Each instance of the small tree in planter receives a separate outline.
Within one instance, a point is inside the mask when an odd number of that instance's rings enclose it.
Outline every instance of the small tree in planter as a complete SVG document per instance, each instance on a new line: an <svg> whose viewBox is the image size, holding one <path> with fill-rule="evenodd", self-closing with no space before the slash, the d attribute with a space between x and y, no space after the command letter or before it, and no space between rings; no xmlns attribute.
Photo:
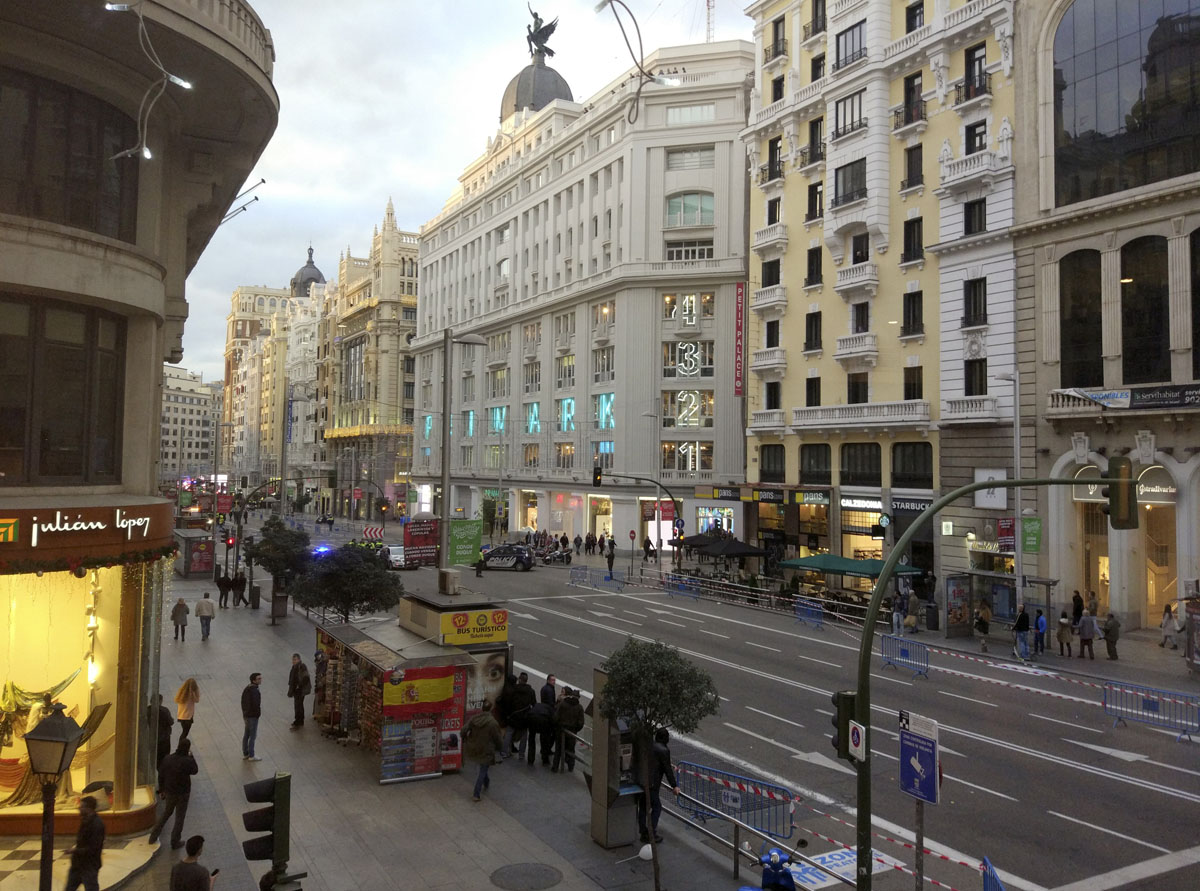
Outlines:
<svg viewBox="0 0 1200 891"><path fill-rule="evenodd" d="M693 733L703 718L719 711L719 697L712 677L672 647L659 641L643 642L631 637L610 655L603 666L609 677L599 698L600 715L610 721L625 719L634 738L634 750L638 755L637 773L647 796L646 807L648 820L653 736L659 728L673 728L684 733ZM660 874L656 843L651 830L654 883L656 891L660 888Z"/></svg>
<svg viewBox="0 0 1200 891"><path fill-rule="evenodd" d="M392 609L397 605L404 590L400 581L372 551L350 546L344 546L312 560L307 571L295 581L294 598L297 605L307 608L329 609L339 615L344 623L349 621L352 612L373 613Z"/></svg>
<svg viewBox="0 0 1200 891"><path fill-rule="evenodd" d="M271 574L273 579L272 593L287 587L292 580L306 570L310 557L308 534L301 531L290 529L277 517L271 517L264 522L261 533L255 542L246 544L244 551L248 560L252 560Z"/></svg>

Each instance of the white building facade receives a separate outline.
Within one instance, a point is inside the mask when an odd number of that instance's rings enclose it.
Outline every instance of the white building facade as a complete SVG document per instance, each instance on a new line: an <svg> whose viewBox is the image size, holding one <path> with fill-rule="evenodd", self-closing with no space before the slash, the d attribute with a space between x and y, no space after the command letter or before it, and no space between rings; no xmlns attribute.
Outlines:
<svg viewBox="0 0 1200 891"><path fill-rule="evenodd" d="M220 419L223 389L220 381L206 384L201 375L176 366L164 365L160 440L159 483L176 483L185 478L213 477L217 424Z"/></svg>

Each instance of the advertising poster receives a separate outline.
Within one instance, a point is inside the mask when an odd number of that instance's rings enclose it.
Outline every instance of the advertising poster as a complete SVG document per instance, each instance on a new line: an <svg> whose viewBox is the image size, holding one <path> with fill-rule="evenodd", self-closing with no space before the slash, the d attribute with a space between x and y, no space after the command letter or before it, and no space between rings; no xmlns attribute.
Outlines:
<svg viewBox="0 0 1200 891"><path fill-rule="evenodd" d="M411 721L398 721L390 720L385 717L381 729L381 782L388 782L410 778L414 773L413 725Z"/></svg>
<svg viewBox="0 0 1200 891"><path fill-rule="evenodd" d="M449 710L453 707L454 686L454 669L451 665L424 668L396 669L385 672L383 680L383 711L385 718L400 719L433 714Z"/></svg>
<svg viewBox="0 0 1200 891"><path fill-rule="evenodd" d="M508 640L508 611L501 609L448 612L440 613L440 628L441 644L458 646L487 643L502 643Z"/></svg>
<svg viewBox="0 0 1200 891"><path fill-rule="evenodd" d="M1015 552L1015 535L1016 525L1015 518L1009 517L997 519L997 541L1000 552Z"/></svg>
<svg viewBox="0 0 1200 891"><path fill-rule="evenodd" d="M424 520L412 520L404 525L404 536L405 560L407 564L424 565L437 565L438 559L438 519L426 519Z"/></svg>
<svg viewBox="0 0 1200 891"><path fill-rule="evenodd" d="M437 715L426 715L412 718L413 756L413 773L418 776L436 773L440 770L439 744L440 738Z"/></svg>
<svg viewBox="0 0 1200 891"><path fill-rule="evenodd" d="M455 668L453 703L452 709L441 714L439 723L440 741L440 770L445 771L459 770L462 766L463 748L462 731L465 724L465 711L467 680L467 668L460 666Z"/></svg>
<svg viewBox="0 0 1200 891"><path fill-rule="evenodd" d="M1040 553L1043 527L1042 519L1037 517L1024 517L1022 521L1022 552L1036 554Z"/></svg>
<svg viewBox="0 0 1200 891"><path fill-rule="evenodd" d="M450 521L449 540L449 565L472 565L477 561L481 545L482 533L482 519L454 519Z"/></svg>
<svg viewBox="0 0 1200 891"><path fill-rule="evenodd" d="M211 540L205 539L191 541L189 546L191 551L189 566L191 572L200 572L211 573L213 569L214 552Z"/></svg>

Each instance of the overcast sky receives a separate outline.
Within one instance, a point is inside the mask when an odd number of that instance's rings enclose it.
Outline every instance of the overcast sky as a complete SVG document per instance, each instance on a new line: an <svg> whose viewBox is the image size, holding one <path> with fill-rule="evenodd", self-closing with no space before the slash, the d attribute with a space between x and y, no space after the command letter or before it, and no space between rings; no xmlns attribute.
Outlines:
<svg viewBox="0 0 1200 891"><path fill-rule="evenodd" d="M247 184L267 180L252 193L261 199L219 229L186 283L190 315L185 328L183 367L214 381L223 375L224 326L233 289L241 284L285 287L304 260L311 240L315 262L328 279L336 278L338 254L349 246L355 255L367 256L373 227L381 221L389 195L394 201L399 228L414 231L440 211L466 165L485 151L487 139L498 131L501 95L508 81L530 61L524 35L531 18L522 0L250 0L273 36L276 50L274 81L281 103L278 128ZM547 23L558 16L558 28L548 44L557 54L548 61L569 83L581 102L632 65L611 10L595 13L595 0L538 0L533 6ZM647 54L660 47L704 42L706 31L706 0L625 0L637 17ZM715 0L715 39L752 39L752 23L736 0Z"/></svg>

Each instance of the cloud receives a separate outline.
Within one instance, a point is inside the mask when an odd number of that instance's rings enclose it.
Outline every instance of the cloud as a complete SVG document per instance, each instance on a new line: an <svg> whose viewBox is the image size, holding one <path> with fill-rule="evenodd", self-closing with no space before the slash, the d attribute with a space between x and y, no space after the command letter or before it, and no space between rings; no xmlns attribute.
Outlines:
<svg viewBox="0 0 1200 891"><path fill-rule="evenodd" d="M391 196L400 228L414 231L442 210L465 166L480 155L499 126L499 107L505 85L529 60L524 34L530 18L524 2L509 0L251 0L273 37L277 56L273 79L281 101L279 127L247 183L268 180L254 192L261 200L220 228L187 281L190 315L185 329L183 365L211 380L222 377L225 322L233 289L244 284L285 287L313 244L314 260L328 278L336 278L338 254L348 246L359 257L368 253L370 236ZM549 62L568 81L579 101L587 98L632 66L612 11L594 12L595 0L542 0L532 3L544 20L560 19L549 45L557 53ZM703 42L705 35L704 0L627 0L638 18L646 54L661 47ZM751 22L733 0L718 0L715 39L752 39Z"/></svg>

